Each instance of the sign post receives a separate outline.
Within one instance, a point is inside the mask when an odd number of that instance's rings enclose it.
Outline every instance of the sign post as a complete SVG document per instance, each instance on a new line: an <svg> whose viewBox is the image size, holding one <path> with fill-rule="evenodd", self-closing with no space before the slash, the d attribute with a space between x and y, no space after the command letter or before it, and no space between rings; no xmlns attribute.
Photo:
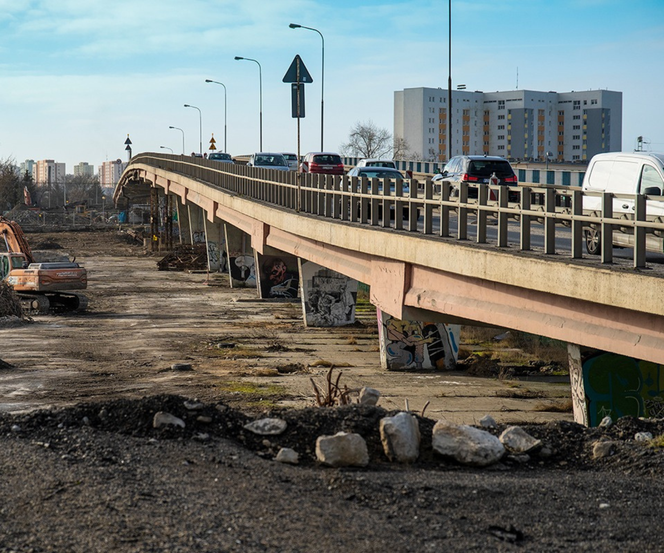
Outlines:
<svg viewBox="0 0 664 553"><path fill-rule="evenodd" d="M291 83L291 99L292 117L297 119L297 156L298 160L297 183L297 196L296 209L299 213L301 206L301 181L302 175L299 170L300 158L300 119L305 116L305 105L304 84L312 83L313 80L311 76L299 55L296 55L282 80L285 83Z"/></svg>

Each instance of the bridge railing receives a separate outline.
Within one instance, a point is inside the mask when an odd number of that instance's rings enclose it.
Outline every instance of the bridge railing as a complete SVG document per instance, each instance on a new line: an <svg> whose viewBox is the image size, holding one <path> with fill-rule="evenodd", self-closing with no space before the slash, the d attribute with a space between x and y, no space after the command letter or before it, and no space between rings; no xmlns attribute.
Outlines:
<svg viewBox="0 0 664 553"><path fill-rule="evenodd" d="M664 198L635 195L600 194L600 208L584 209L584 201L599 194L584 193L579 187L549 186L461 185L458 190L431 181L375 179L279 171L221 163L205 159L154 153L136 155L131 163L142 163L185 175L231 193L287 209L346 222L465 241L473 240L480 244L492 244L503 249L517 245L520 251L540 250L545 254L565 253L573 259L583 259L583 247L588 240L595 246L601 262L612 263L614 243L632 248L633 267L646 267L646 251L664 252L664 217L653 215L653 211L664 214ZM634 209L629 213L612 213L615 200L632 202ZM120 183L119 188L132 168L130 163Z"/></svg>

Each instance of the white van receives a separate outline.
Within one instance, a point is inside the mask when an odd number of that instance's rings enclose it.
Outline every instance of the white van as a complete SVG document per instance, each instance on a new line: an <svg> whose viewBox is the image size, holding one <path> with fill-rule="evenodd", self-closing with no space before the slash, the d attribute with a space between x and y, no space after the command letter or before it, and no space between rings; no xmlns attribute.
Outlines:
<svg viewBox="0 0 664 553"><path fill-rule="evenodd" d="M613 201L613 214L615 218L633 219L635 204L634 196L638 194L664 197L664 154L641 152L629 153L617 152L598 154L591 159L584 177L582 188L585 193L583 203L584 212L590 212L595 215L601 215L601 193L608 192L615 194ZM594 229L586 229L585 234L586 247L589 254L600 254L601 248L599 231ZM664 201L653 200L647 202L646 212L649 219L664 217ZM632 247L634 243L632 232L614 232L613 242L616 246ZM664 252L664 241L649 234L647 240L647 250ZM627 226L624 230L630 230Z"/></svg>

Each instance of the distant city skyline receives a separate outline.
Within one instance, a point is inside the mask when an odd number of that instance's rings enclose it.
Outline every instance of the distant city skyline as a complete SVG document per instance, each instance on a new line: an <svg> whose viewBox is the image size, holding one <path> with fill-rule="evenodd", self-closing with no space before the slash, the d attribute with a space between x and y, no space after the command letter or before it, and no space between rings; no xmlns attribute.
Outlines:
<svg viewBox="0 0 664 553"><path fill-rule="evenodd" d="M318 29L325 39L325 150L338 151L356 122L371 122L393 134L394 91L417 87L446 88L448 75L448 2L427 1L339 1L285 0L277 4L261 0L255 2L196 0L187 3L117 0L111 7L99 1L69 0L66 4L35 0L30 3L0 0L0 158L15 161L52 159L66 164L68 174L82 160L98 168L104 161L127 160L125 141L129 133L134 154L144 151L182 153L198 152L200 139L206 152L213 132L218 149L223 149L226 124L228 151L235 156L259 150L259 114L262 118L263 150L297 151L296 120L291 118L290 85L281 81L296 54L301 56L314 82L305 86L306 116L301 123L301 154L320 149L322 37L308 29L289 29L289 22ZM507 1L491 4L452 0L452 87L464 84L469 91L541 90L576 91L604 89L623 92L623 150L634 150L641 135L644 149L664 152L664 107L659 97L663 77L657 69L664 53L662 26L664 2L651 0L630 4L614 0L557 0ZM257 60L261 65L235 60L235 56ZM184 105L199 107L200 114Z"/></svg>

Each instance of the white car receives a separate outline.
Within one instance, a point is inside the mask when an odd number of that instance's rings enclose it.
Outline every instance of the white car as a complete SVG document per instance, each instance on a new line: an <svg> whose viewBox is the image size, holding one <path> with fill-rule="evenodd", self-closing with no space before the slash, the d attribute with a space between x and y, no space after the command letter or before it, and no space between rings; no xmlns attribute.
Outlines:
<svg viewBox="0 0 664 553"><path fill-rule="evenodd" d="M356 167L380 167L397 169L396 164L393 160L386 160L374 158L367 158L359 161Z"/></svg>
<svg viewBox="0 0 664 553"><path fill-rule="evenodd" d="M249 166L266 169L285 171L289 171L290 167L282 154L280 153L259 152L251 155L247 165Z"/></svg>
<svg viewBox="0 0 664 553"><path fill-rule="evenodd" d="M292 171L297 171L299 164L298 158L296 154L292 153L287 153L281 152L284 157L287 163Z"/></svg>

